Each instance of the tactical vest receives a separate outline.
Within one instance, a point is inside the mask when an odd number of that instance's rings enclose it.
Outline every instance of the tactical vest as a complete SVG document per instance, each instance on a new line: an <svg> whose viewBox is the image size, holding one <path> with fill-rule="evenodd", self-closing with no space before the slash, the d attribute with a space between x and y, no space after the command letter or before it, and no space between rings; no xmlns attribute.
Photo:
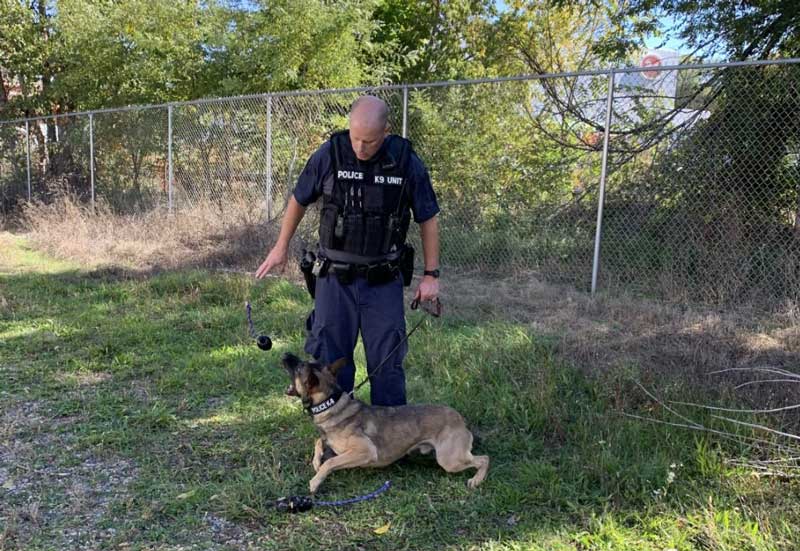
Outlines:
<svg viewBox="0 0 800 551"><path fill-rule="evenodd" d="M320 245L323 250L343 252L355 258L362 257L364 263L392 256L403 248L410 221L410 192L407 177L411 144L408 140L395 136L388 138L377 158L366 162L358 161L352 149L348 130L332 134L331 141L333 176L323 183L323 200L320 217Z"/></svg>

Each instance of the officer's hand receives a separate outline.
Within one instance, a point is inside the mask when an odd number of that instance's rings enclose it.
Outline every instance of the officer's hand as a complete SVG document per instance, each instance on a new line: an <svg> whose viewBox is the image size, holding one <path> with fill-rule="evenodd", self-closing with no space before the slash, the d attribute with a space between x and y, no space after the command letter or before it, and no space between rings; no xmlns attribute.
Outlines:
<svg viewBox="0 0 800 551"><path fill-rule="evenodd" d="M255 274L256 278L261 279L265 277L273 268L278 267L280 271L284 270L286 265L288 256L287 249L276 245L269 253L266 258L259 267Z"/></svg>
<svg viewBox="0 0 800 551"><path fill-rule="evenodd" d="M439 279L431 276L424 276L416 291L415 300L419 300L421 302L434 300L438 297L439 289Z"/></svg>

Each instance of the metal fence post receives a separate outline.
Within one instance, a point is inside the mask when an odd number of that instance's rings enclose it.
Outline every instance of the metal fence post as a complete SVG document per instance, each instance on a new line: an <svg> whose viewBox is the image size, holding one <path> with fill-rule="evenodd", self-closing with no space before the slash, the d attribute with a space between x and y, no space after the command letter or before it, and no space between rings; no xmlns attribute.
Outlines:
<svg viewBox="0 0 800 551"><path fill-rule="evenodd" d="M90 174L91 196L91 205L93 212L95 209L95 185L94 162L94 153L93 130L93 114L89 112L89 124L90 158Z"/></svg>
<svg viewBox="0 0 800 551"><path fill-rule="evenodd" d="M611 70L609 77L603 146L600 186L598 200L597 216L592 275L591 286L591 293L594 297L597 287L597 280L599 268L603 212L607 167L608 150L614 93L615 79L615 71Z"/></svg>
<svg viewBox="0 0 800 551"><path fill-rule="evenodd" d="M168 109L168 161L167 159L168 167L168 212L172 214L173 204L173 152L172 148L173 130L172 126L173 118L173 106L169 104Z"/></svg>
<svg viewBox="0 0 800 551"><path fill-rule="evenodd" d="M402 137L407 139L407 126L408 104L408 85L403 88L403 102L402 125Z"/></svg>
<svg viewBox="0 0 800 551"><path fill-rule="evenodd" d="M30 202L32 198L31 181L31 159L30 136L30 121L26 120L25 122L26 128L26 152L27 174L27 191L28 201Z"/></svg>
<svg viewBox="0 0 800 551"><path fill-rule="evenodd" d="M272 207L271 200L273 179L272 168L272 95L267 97L265 154L266 161L266 208L267 220L271 219L271 211Z"/></svg>

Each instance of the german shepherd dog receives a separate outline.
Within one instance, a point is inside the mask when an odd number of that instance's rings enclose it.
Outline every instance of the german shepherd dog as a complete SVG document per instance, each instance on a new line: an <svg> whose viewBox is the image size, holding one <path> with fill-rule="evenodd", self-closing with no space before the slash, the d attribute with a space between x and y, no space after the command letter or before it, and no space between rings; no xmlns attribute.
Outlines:
<svg viewBox="0 0 800 551"><path fill-rule="evenodd" d="M286 395L299 397L310 414L322 437L316 439L312 464L316 474L309 482L310 493L314 494L328 475L335 470L358 467L383 467L416 450L426 454L434 450L438 464L448 472L457 472L473 467L478 471L467 483L468 487L475 488L485 479L489 465L489 456L473 456L471 452L473 437L460 413L448 407L435 405L410 405L391 407L371 406L343 392L337 383L336 372L346 364L346 359L341 359L330 365L302 361L292 354L284 354L282 362L292 381L286 391ZM324 444L332 449L337 455L322 462Z"/></svg>

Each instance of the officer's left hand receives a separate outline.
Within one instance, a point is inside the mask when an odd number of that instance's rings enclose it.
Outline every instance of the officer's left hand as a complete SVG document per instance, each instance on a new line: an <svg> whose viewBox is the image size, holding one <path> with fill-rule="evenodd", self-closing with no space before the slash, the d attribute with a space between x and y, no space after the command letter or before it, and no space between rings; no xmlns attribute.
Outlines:
<svg viewBox="0 0 800 551"><path fill-rule="evenodd" d="M415 299L421 302L434 300L438 297L439 289L439 279L431 276L424 276L415 293Z"/></svg>

